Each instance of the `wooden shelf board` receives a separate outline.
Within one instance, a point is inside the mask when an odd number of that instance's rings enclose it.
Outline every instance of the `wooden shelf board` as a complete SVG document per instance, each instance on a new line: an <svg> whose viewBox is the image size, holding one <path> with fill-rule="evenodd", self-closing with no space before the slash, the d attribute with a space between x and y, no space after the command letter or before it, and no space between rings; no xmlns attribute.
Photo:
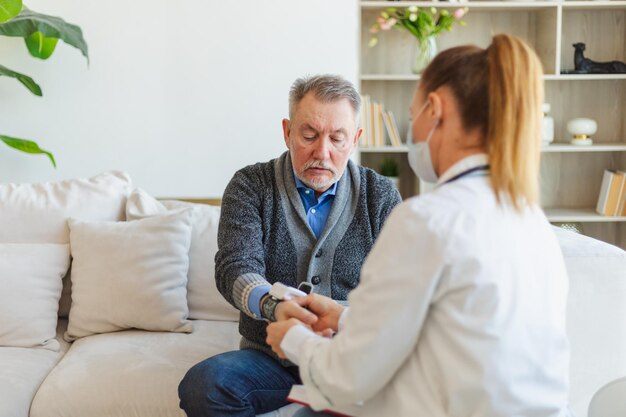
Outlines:
<svg viewBox="0 0 626 417"><path fill-rule="evenodd" d="M603 216L595 212L595 209L591 208L567 209L569 208L546 208L544 211L547 217L550 222L591 222L595 223L600 222L626 222L626 216Z"/></svg>
<svg viewBox="0 0 626 417"><path fill-rule="evenodd" d="M573 145L569 144L560 143L554 144L554 143L547 146L542 146L542 152L617 152L626 152L626 143L599 143L588 146Z"/></svg>
<svg viewBox="0 0 626 417"><path fill-rule="evenodd" d="M360 147L359 150L362 153L405 153L407 152L407 148L406 146L396 147L388 146L385 146L381 147Z"/></svg>
<svg viewBox="0 0 626 417"><path fill-rule="evenodd" d="M615 80L626 79L626 74L561 74L557 75L551 74L544 75L544 80L555 81L569 81L576 80L574 81L593 80Z"/></svg>
<svg viewBox="0 0 626 417"><path fill-rule="evenodd" d="M602 80L626 80L626 74L557 74L544 74L543 78L547 81L579 81ZM361 81L417 81L422 77L418 74L363 74L359 76Z"/></svg>
<svg viewBox="0 0 626 417"><path fill-rule="evenodd" d="M580 1L565 0L565 1L556 0L554 1L469 1L461 3L438 2L418 1L406 1L390 3L389 1L360 1L361 8L366 9L382 9L390 7L408 7L412 6L423 7L431 7L448 9L461 7L465 7L487 11L493 11L511 9L526 11L547 9L561 7L565 10L623 10L626 6L626 1L620 0Z"/></svg>
<svg viewBox="0 0 626 417"><path fill-rule="evenodd" d="M359 77L361 81L417 81L422 77L418 74L363 74Z"/></svg>
<svg viewBox="0 0 626 417"><path fill-rule="evenodd" d="M583 146L557 143L546 146L542 146L541 151L547 153L561 153L584 152L626 152L626 143L600 143L589 146ZM385 146L380 147L360 147L359 150L362 153L403 153L407 152L407 148L404 146L399 147Z"/></svg>
<svg viewBox="0 0 626 417"><path fill-rule="evenodd" d="M486 11L494 11L508 9L512 9L524 11L555 8L564 2L558 1L472 1L460 3L440 2L414 1L391 2L387 1L361 1L361 8L366 9L382 9L390 7L408 7L412 6L423 7L431 7L447 9L455 9L461 7L467 7L470 9L478 9ZM602 3L613 3L613 1L602 1Z"/></svg>
<svg viewBox="0 0 626 417"><path fill-rule="evenodd" d="M626 6L626 1L621 0L619 1L559 1L558 3L563 6L563 11L574 10L623 10Z"/></svg>

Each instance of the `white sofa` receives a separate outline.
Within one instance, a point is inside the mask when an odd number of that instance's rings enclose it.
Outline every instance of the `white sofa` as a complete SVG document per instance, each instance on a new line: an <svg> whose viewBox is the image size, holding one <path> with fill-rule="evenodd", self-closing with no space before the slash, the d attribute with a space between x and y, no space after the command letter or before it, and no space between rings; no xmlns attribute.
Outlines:
<svg viewBox="0 0 626 417"><path fill-rule="evenodd" d="M0 417L7 417L127 417L185 416L178 406L177 385L190 366L209 356L238 348L237 312L222 299L215 287L213 271L219 208L175 201L158 202L141 190L133 191L129 176L120 172L110 172L93 178L34 185L0 185L0 307ZM602 385L626 374L626 252L607 244L570 232L555 228L564 253L570 277L569 332L572 348L571 382L571 405L576 416L585 417L590 399ZM18 276L43 269L48 259L63 255L48 255L53 244L57 254L69 244L74 257L73 270L64 280L64 289L61 297L61 277L58 273L42 278L54 283L45 294L29 294L33 285L20 288L20 284L31 282ZM154 266L149 262L140 270L134 269L162 239L150 240L146 235L157 238L186 229L190 241L180 247L166 247L157 250L179 251L177 259L169 259L167 254L152 257L168 261ZM50 326L50 309L36 304L55 298L61 300L56 324L57 308L53 309L56 332ZM172 272L154 283L148 279L169 268ZM169 215L177 221L158 229ZM182 267L185 281L173 279ZM63 267L51 261L49 269ZM70 306L70 281L74 281ZM131 269L130 277L119 268ZM166 280L167 288L157 286ZM158 298L165 292L170 298ZM180 301L182 287L184 302Z"/></svg>

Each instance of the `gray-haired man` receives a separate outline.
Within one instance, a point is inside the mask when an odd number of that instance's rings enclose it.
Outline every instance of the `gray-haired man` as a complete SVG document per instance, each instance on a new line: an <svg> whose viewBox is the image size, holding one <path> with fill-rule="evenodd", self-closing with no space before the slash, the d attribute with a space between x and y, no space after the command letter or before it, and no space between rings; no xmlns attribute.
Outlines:
<svg viewBox="0 0 626 417"><path fill-rule="evenodd" d="M341 302L358 283L360 268L393 207L401 201L399 193L389 180L368 169L357 166L349 160L362 132L358 125L360 97L350 82L336 76L322 75L295 80L290 92L289 103L290 119L283 119L284 140L289 151L274 160L245 167L235 174L224 192L218 236L219 251L216 256L216 283L222 295L241 312L239 329L242 336L241 350L222 354L205 360L189 370L179 387L181 406L189 417L208 416L253 416L280 408L287 403L286 397L292 385L300 382L298 369L290 363L279 360L265 342L267 320L292 316L310 323L317 318L293 301L279 302L268 294L272 283L278 282L294 287L303 282L311 283L314 292L331 297Z"/></svg>

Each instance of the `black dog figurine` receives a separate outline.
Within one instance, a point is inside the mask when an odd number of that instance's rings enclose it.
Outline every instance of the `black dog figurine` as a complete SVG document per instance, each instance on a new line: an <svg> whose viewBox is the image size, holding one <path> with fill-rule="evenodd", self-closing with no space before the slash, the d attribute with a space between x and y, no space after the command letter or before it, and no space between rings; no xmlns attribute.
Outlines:
<svg viewBox="0 0 626 417"><path fill-rule="evenodd" d="M575 71L578 73L605 74L626 73L626 63L618 61L602 62L596 62L588 58L585 58L583 53L586 47L584 43L575 43L573 45L575 49L574 61L575 67Z"/></svg>

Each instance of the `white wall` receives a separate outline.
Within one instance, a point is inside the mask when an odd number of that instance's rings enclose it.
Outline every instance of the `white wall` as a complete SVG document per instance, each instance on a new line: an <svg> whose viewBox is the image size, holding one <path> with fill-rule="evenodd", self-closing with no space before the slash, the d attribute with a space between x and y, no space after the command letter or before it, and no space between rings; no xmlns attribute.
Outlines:
<svg viewBox="0 0 626 417"><path fill-rule="evenodd" d="M358 70L358 9L356 0L177 0L30 0L24 2L33 10L61 17L81 26L90 49L90 66L77 50L60 42L53 56L48 61L40 61L30 57L20 39L0 37L0 64L32 76L42 86L44 98L35 97L13 79L0 77L0 133L35 140L44 148L54 152L59 167L55 170L43 156L29 156L0 145L0 182L36 182L88 176L110 169L122 169L130 174L135 184L160 197L219 197L233 173L247 164L271 159L284 151L280 119L287 116L287 96L290 85L298 76L323 72L338 73L356 83Z"/></svg>

